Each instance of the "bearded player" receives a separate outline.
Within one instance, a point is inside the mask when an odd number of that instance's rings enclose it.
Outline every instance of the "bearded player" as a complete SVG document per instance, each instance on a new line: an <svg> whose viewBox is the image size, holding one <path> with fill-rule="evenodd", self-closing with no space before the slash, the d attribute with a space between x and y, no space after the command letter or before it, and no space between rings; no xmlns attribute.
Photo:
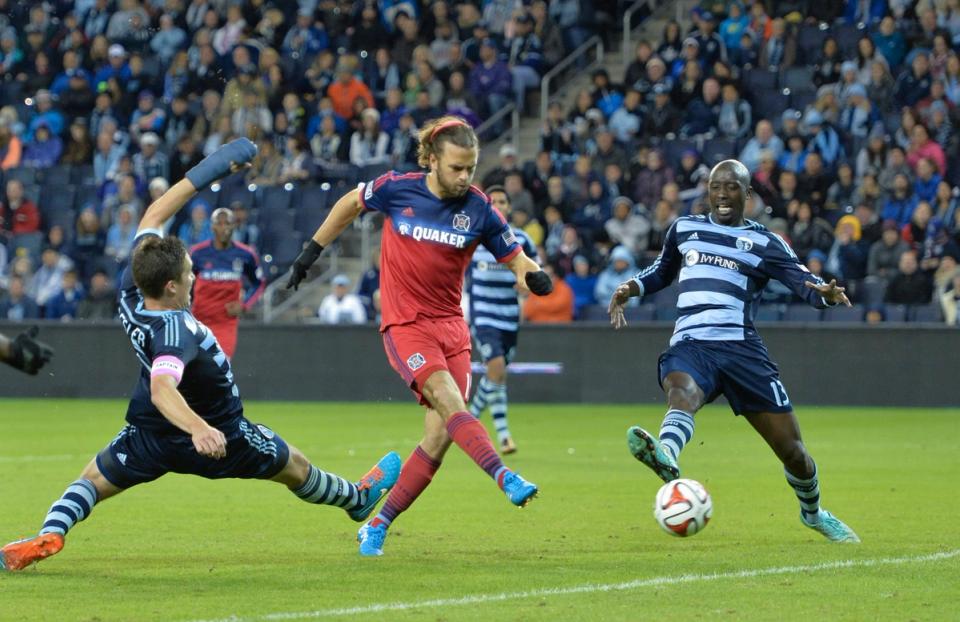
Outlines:
<svg viewBox="0 0 960 622"><path fill-rule="evenodd" d="M510 267L520 288L542 296L552 291L552 282L533 260L526 256L503 216L493 208L488 198L470 183L477 168L479 144L473 129L460 117L446 116L426 123L419 133L418 162L429 173L386 174L347 193L337 203L293 265L288 287L296 288L320 254L364 209L382 212L385 217L381 253L382 337L389 362L426 409L424 438L403 465L399 479L380 513L358 531L361 556L381 555L389 525L427 488L451 443L456 443L506 494L511 503L522 508L537 494L539 488L504 466L482 424L468 412L465 402L471 378L471 337L460 306L464 272L479 243L489 250L496 261Z"/></svg>
<svg viewBox="0 0 960 622"><path fill-rule="evenodd" d="M213 211L211 218L214 237L192 247L190 251L195 277L192 311L195 317L212 330L226 355L232 359L236 348L238 323L240 314L248 310L258 301L264 290L265 283L256 250L249 246L233 241L232 237L236 224L233 212L225 207Z"/></svg>
<svg viewBox="0 0 960 622"><path fill-rule="evenodd" d="M194 276L190 257L180 239L161 237L164 225L202 188L249 162L257 152L254 143L244 138L225 145L199 163L149 207L139 225L129 266L121 276L117 310L138 362L139 378L128 407L125 425L111 443L98 453L49 509L38 536L8 544L0 550L0 570L19 570L61 551L68 531L90 515L96 505L130 488L154 480L170 472L193 474L209 479L234 478L271 480L284 485L296 496L309 503L336 506L357 521L364 521L399 475L400 457L392 451L356 483L317 468L299 451L271 430L248 420L228 360L211 331L193 317L189 309Z"/></svg>
<svg viewBox="0 0 960 622"><path fill-rule="evenodd" d="M659 357L659 378L669 406L657 437L638 427L628 429L628 445L631 453L666 482L679 478L678 456L694 434L694 413L723 393L735 414L743 416L764 439L783 464L787 481L799 498L801 523L835 542L860 542L856 532L820 506L820 492L817 469L801 438L798 422L777 368L753 324L762 291L770 278L779 281L816 308L850 303L842 288L810 274L783 239L759 224L743 218L744 206L751 199L750 174L740 161L726 160L713 167L708 182L709 215L681 217L667 231L662 252L653 264L617 288L608 307L615 328L625 327L624 308L630 297L648 295L667 287L679 275L678 318L669 348Z"/></svg>

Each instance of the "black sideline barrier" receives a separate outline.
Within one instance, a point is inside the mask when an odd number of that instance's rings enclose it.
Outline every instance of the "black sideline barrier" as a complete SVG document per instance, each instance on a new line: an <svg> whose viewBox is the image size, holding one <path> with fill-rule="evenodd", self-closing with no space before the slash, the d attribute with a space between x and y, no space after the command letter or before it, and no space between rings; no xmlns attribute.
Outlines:
<svg viewBox="0 0 960 622"><path fill-rule="evenodd" d="M793 401L796 405L957 406L960 354L960 330L916 324L878 327L836 324L794 325L779 324L759 327ZM409 392L387 362L379 333L374 326L345 327L242 324L233 368L242 397L255 400L401 401L415 407ZM514 375L511 380L511 401L573 403L660 403L663 399L656 377L656 361L672 333L670 324L646 324L615 331L606 325L522 326L517 362L561 362L564 371L556 375ZM56 358L38 377L28 377L0 364L0 397L128 398L140 367L119 324L75 324L41 323L41 337L56 348ZM0 331L11 337L22 330L23 325L0 323Z"/></svg>

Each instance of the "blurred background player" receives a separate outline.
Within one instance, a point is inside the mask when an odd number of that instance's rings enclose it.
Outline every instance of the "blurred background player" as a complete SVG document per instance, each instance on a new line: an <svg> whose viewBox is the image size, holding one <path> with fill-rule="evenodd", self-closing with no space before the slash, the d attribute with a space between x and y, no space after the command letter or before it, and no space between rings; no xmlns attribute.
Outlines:
<svg viewBox="0 0 960 622"><path fill-rule="evenodd" d="M515 275L504 265L499 263L489 250L481 244L474 253L468 272L468 286L471 328L486 369L478 385L470 404L470 413L479 418L485 408L489 407L502 454L515 453L516 446L508 427L507 369L515 354L520 309ZM486 189L486 193L495 209L509 222L511 211L510 199L504 187L496 185ZM531 239L521 229L510 227L527 257L537 260L537 250Z"/></svg>
<svg viewBox="0 0 960 622"><path fill-rule="evenodd" d="M666 482L679 478L678 456L694 433L694 413L723 393L735 414L744 416L783 463L786 478L799 500L801 522L834 542L860 542L853 530L820 506L820 492L816 465L806 450L793 409L778 372L752 322L760 295L769 278L779 281L815 308L851 303L835 280L827 284L807 270L782 238L743 216L745 204L751 199L750 174L741 162L727 159L713 167L708 180L709 215L682 216L669 227L662 251L653 264L617 288L609 304L611 321L617 329L625 325L624 308L631 297L652 294L670 285L680 275L679 314L669 348L658 360L659 381L667 397L668 409L657 438L636 425L628 430L629 451Z"/></svg>
<svg viewBox="0 0 960 622"><path fill-rule="evenodd" d="M195 277L192 313L201 322L212 330L226 355L232 359L236 348L237 330L240 315L251 308L260 298L266 286L256 250L233 239L236 220L232 210L218 207L211 216L213 238L193 246L190 250Z"/></svg>
<svg viewBox="0 0 960 622"><path fill-rule="evenodd" d="M19 334L15 339L10 339L0 333L0 361L9 365L30 375L37 375L40 369L52 358L54 351L50 346L36 339L39 331L38 327L35 326Z"/></svg>
<svg viewBox="0 0 960 622"><path fill-rule="evenodd" d="M229 362L210 330L197 322L189 311L191 289L194 279L191 260L181 240L161 237L164 225L197 191L250 161L257 151L253 143L244 138L225 145L203 160L149 207L138 227L132 261L121 277L118 313L140 365L139 379L127 410L127 425L86 467L81 474L51 506L38 536L8 544L0 550L0 570L19 570L61 551L66 535L75 524L89 516L95 504L136 485L152 481L169 472L193 474L210 479L226 478L267 479L283 484L304 501L341 507L354 520L363 521L398 478L401 458L391 451L356 484L314 467L303 454L265 426L252 423L243 416L243 407Z"/></svg>
<svg viewBox="0 0 960 622"><path fill-rule="evenodd" d="M479 157L479 142L472 128L460 117L447 116L426 122L419 133L418 164L430 172L399 174L391 171L343 195L294 263L287 286L296 288L325 247L332 243L365 208L382 212L385 219L381 250L381 329L388 360L426 409L424 438L404 464L397 485L379 514L359 530L360 555L381 555L389 524L412 504L431 481L451 443L455 443L492 478L515 506L523 507L536 495L538 488L503 465L483 425L467 411L465 402L471 378L470 335L460 307L464 272L478 244L483 244L498 262L508 265L518 284L524 284L533 294L544 295L552 290L552 282L533 260L524 254L512 230L483 193L471 184Z"/></svg>

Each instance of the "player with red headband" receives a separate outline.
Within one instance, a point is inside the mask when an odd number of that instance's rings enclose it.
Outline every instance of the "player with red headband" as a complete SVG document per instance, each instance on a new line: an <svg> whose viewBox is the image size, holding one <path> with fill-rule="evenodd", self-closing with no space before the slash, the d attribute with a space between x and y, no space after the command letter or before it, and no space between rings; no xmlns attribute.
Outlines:
<svg viewBox="0 0 960 622"><path fill-rule="evenodd" d="M382 333L387 359L426 408L424 437L402 467L400 478L379 514L359 530L360 555L380 555L390 522L411 505L431 481L451 443L455 443L492 477L514 505L523 507L537 494L538 488L503 465L483 425L469 413L465 402L471 378L471 338L460 307L464 273L478 244L482 244L515 273L519 287L539 296L552 292L552 282L534 261L525 255L502 215L493 208L489 199L471 183L479 157L479 142L472 128L459 117L447 116L426 123L419 133L418 163L430 172L399 174L391 171L370 182L363 183L340 198L294 264L287 287L296 288L325 247L332 243L364 209L382 212L385 217L381 250Z"/></svg>

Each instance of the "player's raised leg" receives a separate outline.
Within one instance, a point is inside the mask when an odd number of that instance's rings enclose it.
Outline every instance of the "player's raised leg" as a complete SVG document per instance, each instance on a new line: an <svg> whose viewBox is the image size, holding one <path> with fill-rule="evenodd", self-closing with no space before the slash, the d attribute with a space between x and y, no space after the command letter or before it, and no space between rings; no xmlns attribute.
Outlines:
<svg viewBox="0 0 960 622"><path fill-rule="evenodd" d="M78 479L70 483L64 492L51 506L46 515L42 526L37 536L9 543L0 550L0 570L17 571L60 552L64 545L66 535L76 524L89 516L97 503L117 494L122 491L104 477L98 468L94 458L87 466Z"/></svg>
<svg viewBox="0 0 960 622"><path fill-rule="evenodd" d="M312 464L299 450L289 445L289 458L283 469L271 479L287 486L297 497L309 503L339 507L345 510L352 520L359 521L365 520L377 504L395 484L400 472L400 457L394 452L390 452L383 457L363 476L355 483L335 474L324 471Z"/></svg>
<svg viewBox="0 0 960 622"><path fill-rule="evenodd" d="M816 464L808 453L802 440L797 419L792 411L783 413L756 413L743 415L765 440L783 464L787 481L794 490L799 501L801 510L800 517L804 525L817 531L833 542L859 543L860 539L852 529L820 506L820 491Z"/></svg>
<svg viewBox="0 0 960 622"><path fill-rule="evenodd" d="M680 477L678 459L681 451L692 438L695 426L694 414L702 407L705 401L703 391L689 374L679 371L672 371L663 376L662 385L667 397L668 410L661 425L658 438L636 425L628 430L628 446L633 456L649 467L666 483Z"/></svg>

